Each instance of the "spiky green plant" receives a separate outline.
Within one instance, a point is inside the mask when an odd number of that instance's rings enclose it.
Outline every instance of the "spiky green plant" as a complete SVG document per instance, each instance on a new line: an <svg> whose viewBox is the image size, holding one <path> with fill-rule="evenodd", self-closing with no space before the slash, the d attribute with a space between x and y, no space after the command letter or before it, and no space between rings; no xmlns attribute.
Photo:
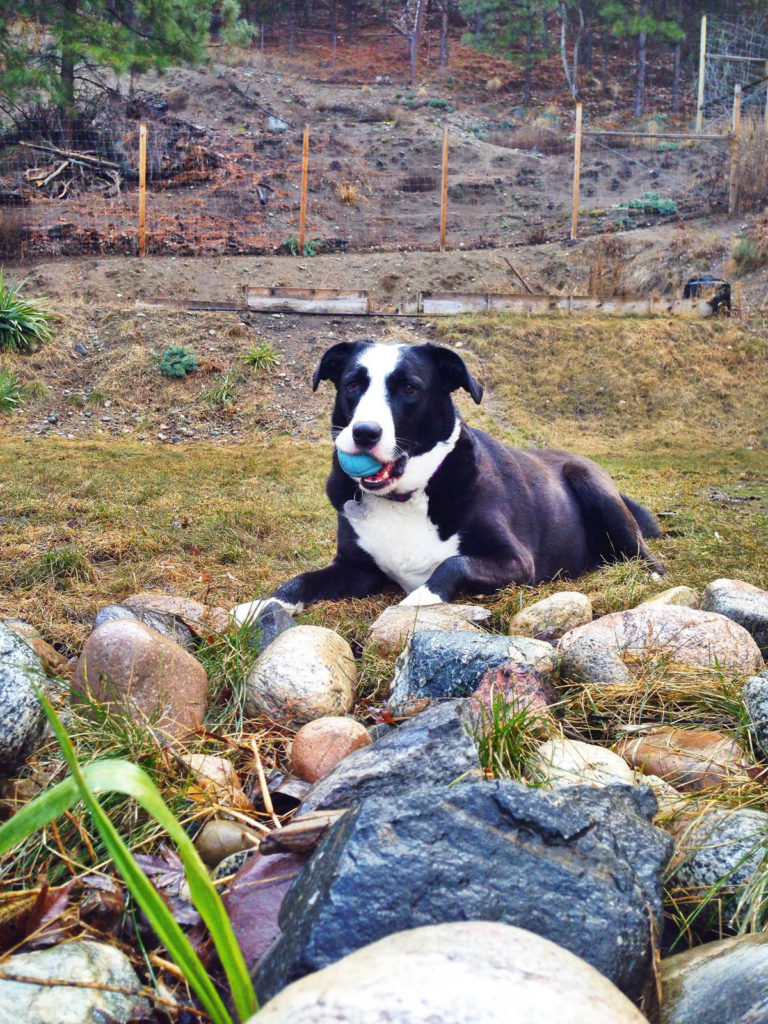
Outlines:
<svg viewBox="0 0 768 1024"><path fill-rule="evenodd" d="M26 281L14 284L5 283L4 270L0 267L0 351L21 352L28 352L48 339L52 333L46 312L39 306L38 301L23 298L20 293Z"/></svg>
<svg viewBox="0 0 768 1024"><path fill-rule="evenodd" d="M246 364L255 370L271 370L279 363L279 356L270 342L259 339L253 343L250 349L240 357Z"/></svg>
<svg viewBox="0 0 768 1024"><path fill-rule="evenodd" d="M18 376L15 372L0 368L0 412L11 412L23 404L22 389Z"/></svg>
<svg viewBox="0 0 768 1024"><path fill-rule="evenodd" d="M542 781L542 769L536 764L535 753L551 723L547 717L521 701L511 700L503 693L493 693L490 709L482 707L474 732L480 763L487 774L497 778L509 778L535 785Z"/></svg>

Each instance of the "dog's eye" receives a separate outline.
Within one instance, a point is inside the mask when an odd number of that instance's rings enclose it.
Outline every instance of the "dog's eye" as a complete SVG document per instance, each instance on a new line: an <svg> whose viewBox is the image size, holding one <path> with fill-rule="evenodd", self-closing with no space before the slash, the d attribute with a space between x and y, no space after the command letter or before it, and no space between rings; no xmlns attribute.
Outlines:
<svg viewBox="0 0 768 1024"><path fill-rule="evenodd" d="M344 387L347 392L353 394L359 391L361 386L359 382L355 380L350 380L345 383Z"/></svg>
<svg viewBox="0 0 768 1024"><path fill-rule="evenodd" d="M412 395L416 394L419 390L418 386L410 383L404 383L401 387L402 393L406 395Z"/></svg>

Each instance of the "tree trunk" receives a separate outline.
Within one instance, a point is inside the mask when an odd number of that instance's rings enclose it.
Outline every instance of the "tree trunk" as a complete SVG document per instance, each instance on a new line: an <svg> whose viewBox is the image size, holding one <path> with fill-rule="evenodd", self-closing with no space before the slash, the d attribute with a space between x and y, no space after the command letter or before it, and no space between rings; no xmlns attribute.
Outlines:
<svg viewBox="0 0 768 1024"><path fill-rule="evenodd" d="M67 143L71 149L74 143L75 117L75 70L77 59L77 28L78 0L64 0L64 18L62 27L60 76L61 86L61 109Z"/></svg>
<svg viewBox="0 0 768 1024"><path fill-rule="evenodd" d="M526 109L530 106L532 91L532 62L531 58L532 46L532 33L530 30L526 32L525 41L525 61L524 84L524 106Z"/></svg>
<svg viewBox="0 0 768 1024"><path fill-rule="evenodd" d="M443 67L447 66L448 58L448 0L445 0L442 6L441 15L440 40L439 61L439 66Z"/></svg>
<svg viewBox="0 0 768 1024"><path fill-rule="evenodd" d="M564 2L561 5L561 28L560 49L562 62L567 84L572 97L576 98L576 88L574 79L571 73L567 56L567 8Z"/></svg>
<svg viewBox="0 0 768 1024"><path fill-rule="evenodd" d="M646 67L647 45L647 34L643 29L638 36L637 47L637 60L636 87L634 111L636 117L641 117L645 111L646 93ZM640 7L640 14L643 19L647 12L647 1L643 0Z"/></svg>
<svg viewBox="0 0 768 1024"><path fill-rule="evenodd" d="M671 104L671 111L678 114L680 107L680 85L681 63L681 40L675 42L673 53L673 80Z"/></svg>

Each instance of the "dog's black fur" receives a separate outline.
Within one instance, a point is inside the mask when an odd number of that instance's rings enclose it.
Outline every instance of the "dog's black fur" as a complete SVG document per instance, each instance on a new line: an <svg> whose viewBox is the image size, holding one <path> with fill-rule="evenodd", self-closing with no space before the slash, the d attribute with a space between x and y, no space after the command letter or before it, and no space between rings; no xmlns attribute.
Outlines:
<svg viewBox="0 0 768 1024"><path fill-rule="evenodd" d="M510 583L531 585L560 576L575 577L606 563L640 555L656 573L665 571L645 545L643 537L659 537L659 528L648 509L621 494L608 474L590 460L560 451L511 449L481 431L469 427L459 418L450 394L461 387L479 404L483 390L456 353L436 345L382 346L363 340L335 345L325 353L313 378L313 390L325 379L337 386L332 422L337 448L325 491L338 514L337 555L328 567L300 575L278 587L274 596L295 611L315 601L367 596L395 580L408 591L407 605L451 601L459 592L490 593ZM341 470L337 450L370 453L386 466L378 475L357 481Z"/></svg>

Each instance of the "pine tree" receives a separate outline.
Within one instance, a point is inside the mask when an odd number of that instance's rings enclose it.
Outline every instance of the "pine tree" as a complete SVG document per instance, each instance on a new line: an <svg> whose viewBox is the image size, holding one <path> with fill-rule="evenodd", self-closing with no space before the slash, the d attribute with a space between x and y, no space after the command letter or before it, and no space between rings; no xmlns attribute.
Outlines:
<svg viewBox="0 0 768 1024"><path fill-rule="evenodd" d="M76 100L81 89L102 81L102 74L107 68L118 74L145 72L150 69L162 70L175 63L191 63L203 60L214 0L17 0L12 14L0 14L0 93L7 106L45 100L55 104L67 120L73 116Z"/></svg>
<svg viewBox="0 0 768 1024"><path fill-rule="evenodd" d="M550 43L546 23L547 14L557 6L559 0L460 0L459 8L473 29L468 38L476 48L489 52L495 52L508 57L521 64L525 70L524 89L524 102L527 107L531 100L532 70L535 65L549 51Z"/></svg>

